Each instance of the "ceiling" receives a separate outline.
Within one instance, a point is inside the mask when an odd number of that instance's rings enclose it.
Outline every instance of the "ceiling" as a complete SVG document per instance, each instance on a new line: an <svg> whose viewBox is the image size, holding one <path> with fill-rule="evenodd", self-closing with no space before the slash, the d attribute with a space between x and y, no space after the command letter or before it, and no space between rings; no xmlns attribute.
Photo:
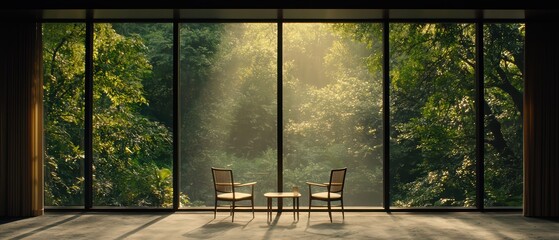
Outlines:
<svg viewBox="0 0 559 240"><path fill-rule="evenodd" d="M155 19L159 20L186 19L203 19L278 20L360 20L364 19L375 20L385 19L398 20L428 20L453 19L460 20L477 19L500 20L522 20L532 16L542 15L555 17L559 11L553 7L552 1L546 0L396 0L265 0L258 1L250 0L157 0L153 1L137 0L20 0L11 2L9 6L0 9L0 19L26 18L30 17L51 20L108 19Z"/></svg>
<svg viewBox="0 0 559 240"><path fill-rule="evenodd" d="M176 17L180 19L234 19L275 20L279 19L284 20L366 20L380 20L384 19L401 20L419 19L423 20L458 19L483 19L498 20L502 19L513 20L521 20L525 18L525 10L513 9L488 9L484 10L464 9L391 9L387 10L379 9L176 9L95 9L91 10L79 9L47 9L39 11L40 18L48 20L65 19L86 19L89 11L93 19L173 19Z"/></svg>

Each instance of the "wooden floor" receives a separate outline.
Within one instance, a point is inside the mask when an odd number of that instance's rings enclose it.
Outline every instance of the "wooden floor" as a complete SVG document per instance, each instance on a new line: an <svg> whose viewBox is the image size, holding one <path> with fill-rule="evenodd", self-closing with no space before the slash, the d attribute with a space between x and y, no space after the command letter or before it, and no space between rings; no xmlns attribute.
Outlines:
<svg viewBox="0 0 559 240"><path fill-rule="evenodd" d="M166 240L179 239L240 239L244 240L251 239L450 239L454 240L465 239L559 239L559 221L555 219L543 219L522 217L521 213L484 213L472 212L434 213L418 213L346 212L344 221L340 212L333 213L334 222L330 223L327 212L313 212L308 219L308 212L301 212L299 221L294 221L292 213L288 212L278 215L274 213L273 220L268 223L265 212L257 212L253 220L251 212L239 212L235 214L235 222L231 222L231 218L227 212L219 212L215 220L212 212L178 212L174 213L48 213L43 216L18 220L1 220L0 225L0 239L162 239Z"/></svg>

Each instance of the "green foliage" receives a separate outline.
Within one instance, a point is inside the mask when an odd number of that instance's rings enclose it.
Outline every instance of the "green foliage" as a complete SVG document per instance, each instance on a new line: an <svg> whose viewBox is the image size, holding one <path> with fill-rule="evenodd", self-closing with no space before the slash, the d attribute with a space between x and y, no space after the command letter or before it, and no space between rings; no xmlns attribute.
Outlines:
<svg viewBox="0 0 559 240"><path fill-rule="evenodd" d="M308 194L305 181L314 181L323 182L328 181L330 170L334 168L348 167L347 187L344 193L347 197L346 204L351 205L381 206L382 201L382 75L378 65L368 66L369 63L376 64L378 55L382 53L379 42L375 41L369 44L363 44L352 39L356 35L346 34L356 29L379 30L380 24L286 24L284 30L284 159L284 181L287 186L302 186L302 194ZM365 35L375 37L374 33Z"/></svg>
<svg viewBox="0 0 559 240"><path fill-rule="evenodd" d="M143 105L140 111L145 116L162 123L169 129L172 129L173 117L173 112L171 107L173 104L172 98L173 88L173 29L172 24L166 23L153 23L149 24L141 23L113 23L112 25L117 33L127 37L141 38L146 48L145 53L152 67L149 77L142 78L142 83L145 97L149 105Z"/></svg>
<svg viewBox="0 0 559 240"><path fill-rule="evenodd" d="M181 173L181 191L188 194L194 206L205 205L213 205L213 190L210 167L233 167L236 179L258 182L255 191L260 195L265 191L275 190L275 172L277 159L276 120L277 113L276 88L276 67L275 24L184 24L181 30L181 51L187 52L181 66L184 73L180 83L186 94L181 95L182 112L181 119L182 146Z"/></svg>
<svg viewBox="0 0 559 240"><path fill-rule="evenodd" d="M64 206L83 205L83 165L84 151L83 146L84 130L84 74L85 66L84 62L85 50L84 42L85 36L85 24L45 24L43 40L44 62L44 78L45 140L45 205Z"/></svg>
<svg viewBox="0 0 559 240"><path fill-rule="evenodd" d="M210 167L231 167L238 182L257 181L256 194L277 190L277 128L283 128L283 144L284 190L297 185L305 195L305 181L327 182L329 169L348 166L346 195L349 205L382 205L383 144L382 91L382 24L362 23L315 24L285 23L283 39L283 126L277 126L277 44L275 24L260 23L210 24L186 23L180 27L180 127L181 206L202 206L214 204ZM392 204L396 206L475 206L475 201L475 30L473 24L406 24L390 23L390 171ZM141 206L172 207L172 65L172 24L119 24L95 24L94 54L93 133L94 167L94 204L109 206ZM45 177L45 204L57 206L83 205L83 177L85 24L44 24L44 35L46 172ZM485 120L485 206L520 206L522 202L522 104L524 48L524 26L520 24L488 24L484 26Z"/></svg>
<svg viewBox="0 0 559 240"><path fill-rule="evenodd" d="M486 87L485 96L485 114L486 118L485 127L485 182L486 194L485 205L490 206L522 206L522 151L523 135L522 128L524 72L524 24L489 24L484 26L485 48L485 83Z"/></svg>
<svg viewBox="0 0 559 240"><path fill-rule="evenodd" d="M472 206L475 202L475 156L474 61L475 43L474 26L470 24L390 24L391 80L391 148L395 154L391 155L391 174L396 180L392 190L394 204L402 206Z"/></svg>
<svg viewBox="0 0 559 240"><path fill-rule="evenodd" d="M94 41L93 128L94 206L143 206L170 207L172 203L172 176L170 175L172 146L172 136L169 128L154 120L156 117L143 115L142 110L146 108L148 101L144 94L144 85L152 76L152 67L147 55L148 50L139 35L126 37L115 32L111 24L95 24ZM84 89L84 51L85 29L83 24L44 24L45 76L45 105L46 113L45 136L47 140L46 163L46 205L83 205L83 173Z"/></svg>
<svg viewBox="0 0 559 240"><path fill-rule="evenodd" d="M391 144L390 148L391 188L392 203L396 206L473 206L475 202L475 124L474 88L475 38L473 24L390 24L390 64L391 68L390 103ZM485 117L486 149L485 158L486 206L521 206L522 182L521 178L522 134L521 117L522 113L523 69L523 24L489 24L484 26L485 44ZM380 32L372 26L364 25L339 24L337 29L356 40L360 41L371 47L379 42ZM369 56L370 70L382 66L379 56Z"/></svg>
<svg viewBox="0 0 559 240"><path fill-rule="evenodd" d="M395 153L408 152L403 155L394 155L390 157L400 167L391 169L398 182L393 189L396 205L409 206L473 206L475 202L475 141L473 80L474 52L474 31L472 25L456 24L391 24L391 58L396 60L392 66L392 95L393 99L392 118L394 142L391 149L415 147L415 153L404 150ZM513 166L501 165L496 168L487 168L487 179L491 182L493 171L517 172L518 168ZM497 58L490 58L486 58L486 62L500 61ZM491 159L496 155L486 154L486 159ZM506 192L513 193L516 189L508 188ZM494 129L501 133L508 130ZM409 37L400 39L401 34ZM516 126L517 131L522 129Z"/></svg>

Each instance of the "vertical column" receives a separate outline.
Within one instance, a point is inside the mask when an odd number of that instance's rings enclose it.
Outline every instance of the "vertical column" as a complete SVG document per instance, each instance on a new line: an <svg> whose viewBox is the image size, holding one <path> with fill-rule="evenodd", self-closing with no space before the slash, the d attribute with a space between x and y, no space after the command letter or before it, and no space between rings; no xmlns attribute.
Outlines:
<svg viewBox="0 0 559 240"><path fill-rule="evenodd" d="M279 8L278 13L277 32L277 105L277 147L278 157L277 166L277 188L278 192L283 192L283 125L283 41L282 43L283 35L283 11ZM278 211L281 212L283 203L281 198L278 198Z"/></svg>
<svg viewBox="0 0 559 240"><path fill-rule="evenodd" d="M483 24L481 20L476 21L476 37L475 42L476 46L475 51L476 56L475 77L475 110L476 108L475 116L476 122L475 127L476 135L476 176L476 207L479 211L484 209L484 195L485 191L484 184L484 61L483 63L484 58L483 29Z"/></svg>
<svg viewBox="0 0 559 240"><path fill-rule="evenodd" d="M93 144L92 142L93 134L92 122L93 112L93 57L94 37L93 10L87 10L86 34L85 47L85 116L84 137L85 135L84 144L85 157L84 172L84 201L85 209L88 210L92 208L93 204L92 174L93 156Z"/></svg>
<svg viewBox="0 0 559 240"><path fill-rule="evenodd" d="M180 91L179 87L180 75L180 38L179 9L174 9L173 34L173 209L176 210L180 207L180 158L180 126Z"/></svg>
<svg viewBox="0 0 559 240"><path fill-rule="evenodd" d="M390 111L389 107L390 103L389 101L390 79L390 67L389 62L390 58L389 43L389 22L385 15L385 19L383 23L383 204L385 211L390 211L390 140Z"/></svg>

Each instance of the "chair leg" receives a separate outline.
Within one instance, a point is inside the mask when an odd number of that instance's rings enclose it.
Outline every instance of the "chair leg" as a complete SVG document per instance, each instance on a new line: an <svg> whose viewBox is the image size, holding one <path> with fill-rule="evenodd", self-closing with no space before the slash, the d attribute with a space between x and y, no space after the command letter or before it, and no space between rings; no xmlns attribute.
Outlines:
<svg viewBox="0 0 559 240"><path fill-rule="evenodd" d="M251 198L251 202L252 212L253 220L255 216L254 213L254 200L255 199Z"/></svg>
<svg viewBox="0 0 559 240"><path fill-rule="evenodd" d="M233 201L232 204L231 212L232 216L232 222L234 222L235 207L235 201Z"/></svg>
<svg viewBox="0 0 559 240"><path fill-rule="evenodd" d="M344 220L345 219L344 210L343 198L341 200L342 216Z"/></svg>
<svg viewBox="0 0 559 240"><path fill-rule="evenodd" d="M217 197L214 202L214 220L216 218L217 206Z"/></svg>
<svg viewBox="0 0 559 240"><path fill-rule="evenodd" d="M327 201L328 205L328 212L331 223L332 223L332 219L331 206L331 201Z"/></svg>
<svg viewBox="0 0 559 240"><path fill-rule="evenodd" d="M308 218L310 218L311 210L312 200L309 196L309 207Z"/></svg>

